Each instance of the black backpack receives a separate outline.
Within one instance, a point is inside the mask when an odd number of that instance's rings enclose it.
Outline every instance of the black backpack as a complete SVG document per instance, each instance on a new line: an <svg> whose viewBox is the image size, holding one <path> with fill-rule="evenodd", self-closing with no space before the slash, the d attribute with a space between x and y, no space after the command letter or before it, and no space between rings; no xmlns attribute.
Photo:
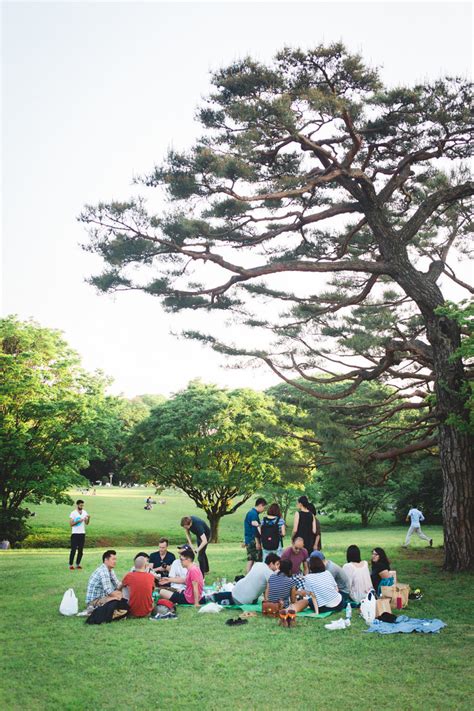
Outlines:
<svg viewBox="0 0 474 711"><path fill-rule="evenodd" d="M278 550L280 543L280 531L278 523L278 518L270 519L264 518L261 527L261 542L263 550L273 551Z"/></svg>

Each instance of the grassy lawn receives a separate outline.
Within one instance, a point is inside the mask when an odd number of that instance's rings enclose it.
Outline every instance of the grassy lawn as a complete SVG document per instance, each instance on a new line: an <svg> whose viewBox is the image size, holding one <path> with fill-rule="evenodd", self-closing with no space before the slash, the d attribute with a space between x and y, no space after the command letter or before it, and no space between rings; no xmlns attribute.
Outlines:
<svg viewBox="0 0 474 711"><path fill-rule="evenodd" d="M453 576L440 571L442 551L417 542L407 551L400 548L405 528L387 527L349 531L323 531L326 554L342 564L347 544L358 542L367 558L373 545L385 546L401 581L423 588L424 600L410 604L406 614L422 617L439 617L449 625L437 635L403 635L385 636L364 634L365 624L355 615L350 630L330 632L323 627L327 620L301 619L294 630L282 630L273 619L253 618L244 627L230 628L223 624L232 612L226 611L218 615L200 615L193 609L180 609L177 621L126 620L98 627L87 626L81 618L63 618L57 610L64 590L72 585L83 604L88 576L99 562L100 549L86 548L83 571L68 571L66 549L13 550L0 553L1 647L2 651L0 705L1 709L52 710L172 708L255 709L277 704L289 709L401 709L472 709L470 665L472 661L472 575ZM85 506L94 514L95 535L120 536L120 526L138 525L149 537L168 532L174 540L181 540L177 523L184 512L182 497L166 497L168 503L149 512L142 510L143 491L131 493L130 514L119 507L115 493L103 493ZM245 569L244 553L237 542L240 535L241 514L223 525L223 543L210 548L211 580L224 575L230 579ZM60 531L69 508L41 506L35 525ZM148 544L119 548L118 574L122 575L130 568L133 554L141 548L152 550ZM426 528L438 545L442 542L440 528ZM103 501L108 516L98 516Z"/></svg>
<svg viewBox="0 0 474 711"><path fill-rule="evenodd" d="M178 544L184 541L183 532L179 524L181 517L187 514L207 518L186 495L176 491L168 491L156 497L153 489L123 489L116 487L98 487L96 496L82 494L78 491L71 491L72 499L82 498L85 502L85 508L91 516L91 523L87 530L88 546L109 546L154 545L161 535L167 535L172 543ZM68 545L69 535L68 517L73 507L68 505L43 504L39 506L30 505L30 509L36 513L35 517L29 520L33 532L26 540L23 547L63 547ZM235 514L223 518L220 527L220 542L229 543L242 540L243 520L246 512L253 504L253 498L237 510ZM329 516L321 517L321 524L324 530L336 528L359 528L359 517L354 514L338 514L336 521ZM144 511L144 500L149 493L155 500L163 499L167 502L162 505L158 504L150 511ZM380 513L373 525L392 524L394 519L390 513ZM400 533L400 541L404 540L405 528ZM293 520L293 512L287 517L290 524Z"/></svg>

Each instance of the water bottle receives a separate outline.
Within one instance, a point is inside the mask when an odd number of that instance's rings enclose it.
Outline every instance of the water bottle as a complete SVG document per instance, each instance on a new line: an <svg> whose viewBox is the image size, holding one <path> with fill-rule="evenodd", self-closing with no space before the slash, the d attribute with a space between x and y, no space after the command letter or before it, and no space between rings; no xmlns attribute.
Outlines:
<svg viewBox="0 0 474 711"><path fill-rule="evenodd" d="M352 614L352 608L350 602L348 602L346 607L345 614L346 620L351 620Z"/></svg>

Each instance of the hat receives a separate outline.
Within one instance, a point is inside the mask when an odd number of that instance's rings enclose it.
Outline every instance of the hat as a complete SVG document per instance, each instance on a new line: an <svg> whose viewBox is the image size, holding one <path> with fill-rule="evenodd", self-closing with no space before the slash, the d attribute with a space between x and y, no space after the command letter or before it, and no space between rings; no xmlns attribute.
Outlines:
<svg viewBox="0 0 474 711"><path fill-rule="evenodd" d="M325 556L324 555L321 551L315 550L310 554L310 558L318 558L322 560L325 560Z"/></svg>
<svg viewBox="0 0 474 711"><path fill-rule="evenodd" d="M177 546L177 549L181 551L188 550L192 550L192 547L188 544L185 544Z"/></svg>

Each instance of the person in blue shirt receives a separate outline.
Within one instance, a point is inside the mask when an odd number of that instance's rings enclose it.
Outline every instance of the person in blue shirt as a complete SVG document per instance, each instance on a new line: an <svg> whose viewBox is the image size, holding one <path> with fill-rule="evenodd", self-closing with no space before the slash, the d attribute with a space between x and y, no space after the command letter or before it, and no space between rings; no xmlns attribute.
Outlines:
<svg viewBox="0 0 474 711"><path fill-rule="evenodd" d="M421 522L425 520L422 512L417 508L415 507L410 509L407 515L406 519L407 523L410 519L410 526L407 533L405 542L403 547L408 547L411 537L415 532L421 539L429 541L430 548L433 544L433 539L425 535L421 530Z"/></svg>
<svg viewBox="0 0 474 711"><path fill-rule="evenodd" d="M256 500L255 505L246 515L244 521L244 546L247 551L247 574L255 562L262 562L262 551L260 539L260 515L265 509L267 503L265 499L261 497Z"/></svg>

